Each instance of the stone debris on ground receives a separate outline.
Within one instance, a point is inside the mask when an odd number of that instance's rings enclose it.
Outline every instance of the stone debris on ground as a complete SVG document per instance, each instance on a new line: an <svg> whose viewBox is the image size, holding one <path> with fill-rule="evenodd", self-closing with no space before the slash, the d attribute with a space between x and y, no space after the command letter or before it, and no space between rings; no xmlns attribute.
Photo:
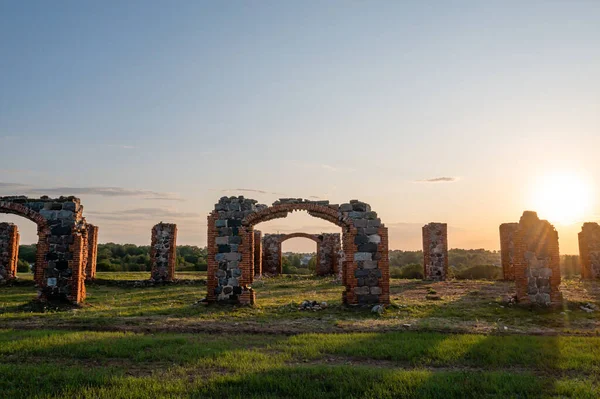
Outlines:
<svg viewBox="0 0 600 399"><path fill-rule="evenodd" d="M309 310L316 311L325 309L328 305L327 302L323 302L304 300L301 304L298 309L301 310Z"/></svg>

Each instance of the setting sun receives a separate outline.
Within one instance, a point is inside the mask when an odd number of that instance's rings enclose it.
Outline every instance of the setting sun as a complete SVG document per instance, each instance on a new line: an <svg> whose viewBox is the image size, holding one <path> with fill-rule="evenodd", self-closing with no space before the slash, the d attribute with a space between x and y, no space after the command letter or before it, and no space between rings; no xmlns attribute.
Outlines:
<svg viewBox="0 0 600 399"><path fill-rule="evenodd" d="M539 181L533 194L534 205L540 216L554 223L566 224L570 224L583 221L590 214L593 194L591 186L586 179L576 174L562 173L542 177Z"/></svg>

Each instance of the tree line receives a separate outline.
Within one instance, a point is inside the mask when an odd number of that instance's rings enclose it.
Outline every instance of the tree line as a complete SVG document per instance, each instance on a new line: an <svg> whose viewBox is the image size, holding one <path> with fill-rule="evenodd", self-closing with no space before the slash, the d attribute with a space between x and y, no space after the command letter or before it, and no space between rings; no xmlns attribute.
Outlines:
<svg viewBox="0 0 600 399"><path fill-rule="evenodd" d="M483 249L450 249L448 252L450 277L462 279L497 279L502 278L500 251L491 251ZM105 243L98 245L97 270L109 272L150 271L150 246L139 246L132 244ZM390 262L390 275L395 278L411 278L418 279L423 277L423 251L413 251L391 250L389 254ZM207 249L188 245L182 245L176 247L176 271L207 271ZM282 261L283 274L314 274L316 263L315 253L290 253L283 254ZM22 273L30 270L30 265L35 263L36 253L36 244L20 245L19 251L18 272ZM579 255L561 255L561 274L566 277L574 277L580 274L580 268Z"/></svg>

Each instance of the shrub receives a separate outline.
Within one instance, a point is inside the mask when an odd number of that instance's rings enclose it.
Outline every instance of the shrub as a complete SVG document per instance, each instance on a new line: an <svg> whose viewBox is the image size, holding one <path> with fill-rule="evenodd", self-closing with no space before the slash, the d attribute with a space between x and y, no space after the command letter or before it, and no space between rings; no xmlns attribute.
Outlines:
<svg viewBox="0 0 600 399"><path fill-rule="evenodd" d="M394 266L390 268L390 275L392 278L413 279L423 279L423 265L414 263L410 264L400 267Z"/></svg>
<svg viewBox="0 0 600 399"><path fill-rule="evenodd" d="M493 265L479 265L475 266L462 269L458 269L454 271L455 278L460 279L481 279L496 280L501 278L501 268Z"/></svg>

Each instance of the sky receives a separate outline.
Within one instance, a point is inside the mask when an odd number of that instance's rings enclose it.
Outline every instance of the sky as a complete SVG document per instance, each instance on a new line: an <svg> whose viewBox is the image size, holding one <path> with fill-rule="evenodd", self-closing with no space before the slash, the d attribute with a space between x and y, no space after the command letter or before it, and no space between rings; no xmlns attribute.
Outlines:
<svg viewBox="0 0 600 399"><path fill-rule="evenodd" d="M338 204L355 198L369 203L389 229L391 249L421 249L421 226L432 221L449 223L449 247L499 249L498 224L518 220L524 209L536 210L558 228L562 253L577 253L577 234L583 221L600 221L598 196L600 125L600 1L239 1L219 2L197 1L12 2L0 0L0 195L76 195L81 198L87 220L100 226L99 242L149 244L151 226L161 221L178 223L178 244L206 245L206 217L222 195L242 195L270 204L279 197L322 198ZM336 232L339 228L301 212L255 226L264 232ZM0 214L0 220L18 223L24 243L35 242L35 224L22 218ZM284 250L316 250L310 240L295 239L285 242Z"/></svg>

